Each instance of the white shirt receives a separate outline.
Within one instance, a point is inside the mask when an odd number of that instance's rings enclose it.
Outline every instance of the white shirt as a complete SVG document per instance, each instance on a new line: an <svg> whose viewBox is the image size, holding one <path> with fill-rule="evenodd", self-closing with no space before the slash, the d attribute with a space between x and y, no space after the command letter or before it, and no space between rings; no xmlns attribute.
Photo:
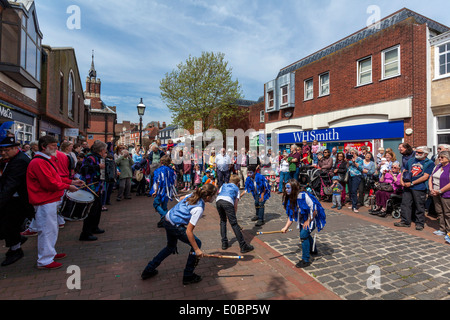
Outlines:
<svg viewBox="0 0 450 320"><path fill-rule="evenodd" d="M231 159L228 154L222 155L223 154L218 154L217 156L216 154L215 162L217 166L217 169L221 171L227 171L229 170L229 166L231 163Z"/></svg>
<svg viewBox="0 0 450 320"><path fill-rule="evenodd" d="M203 208L201 207L195 207L197 208L193 208L190 212L191 214L191 218L189 222L191 224L195 227L199 220L202 216L204 212ZM170 218L170 212L172 211L169 211L166 215L165 217L167 221L173 225L174 225Z"/></svg>

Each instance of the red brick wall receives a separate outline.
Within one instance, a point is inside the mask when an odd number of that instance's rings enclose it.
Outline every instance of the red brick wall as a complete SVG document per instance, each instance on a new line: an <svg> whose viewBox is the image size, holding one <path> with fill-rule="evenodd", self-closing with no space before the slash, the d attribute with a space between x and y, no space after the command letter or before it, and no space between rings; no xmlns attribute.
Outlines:
<svg viewBox="0 0 450 320"><path fill-rule="evenodd" d="M286 120L283 115L287 111L292 111L294 118L341 110L359 106L412 97L413 99L412 108L413 115L412 119L405 119L405 128L411 127L415 130L413 136L404 139L414 145L426 144L426 75L427 71L426 58L427 52L426 25L418 25L412 17L398 24L360 41L350 46L296 70L295 81L295 108L267 114L267 122ZM382 70L382 51L400 44L401 52L401 75L397 77L380 81ZM372 56L372 84L357 87L357 61L368 56ZM319 98L319 75L325 72L330 72L330 95ZM314 78L314 100L304 101L304 80Z"/></svg>

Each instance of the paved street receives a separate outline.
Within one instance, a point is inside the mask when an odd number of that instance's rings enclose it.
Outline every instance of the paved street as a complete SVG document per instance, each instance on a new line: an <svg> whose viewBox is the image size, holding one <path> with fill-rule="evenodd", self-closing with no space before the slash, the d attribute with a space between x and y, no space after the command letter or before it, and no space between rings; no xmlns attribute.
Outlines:
<svg viewBox="0 0 450 320"><path fill-rule="evenodd" d="M428 219L428 225L422 233L413 229L394 229L392 218L373 217L363 210L357 215L346 209L337 212L329 209L330 204L326 204L328 219L326 229L317 236L318 255L311 266L303 270L294 267L301 256L297 229L285 235L267 235L255 236L256 231L272 231L281 229L287 221L282 209L280 195L273 194L266 206L266 224L261 228L255 228L250 219L255 212L251 196L245 195L239 206L239 223L243 227L246 239L255 246L255 251L245 255L244 260L230 260L207 258L201 260L195 272L203 276L203 281L195 285L183 286L181 282L183 270L188 252L188 246L181 243L178 248L178 255L169 256L159 268L159 274L154 278L143 281L139 276L147 263L165 244L165 230L156 228L158 216L153 210L151 197L137 197L119 203L114 200L108 211L103 213L101 225L106 231L96 242L86 243L77 240L82 226L80 222L68 222L65 228L61 230L56 249L69 255L63 262L63 268L51 271L35 269L37 255L36 238L31 237L24 245L25 257L14 265L0 268L0 299L81 300L291 300L297 299L320 300L360 300L449 299L448 291L450 272L450 248L444 242L443 238L432 235L437 225L435 219ZM203 219L195 230L196 235L202 240L204 253L213 254L240 255L239 248L229 227L229 237L232 247L225 251L221 250L218 216L214 205L208 205ZM69 289L66 282L72 274L68 266L78 266L81 273L81 289ZM373 273L366 272L370 266L376 266L380 272L379 288L369 289L366 282ZM7 250L3 246L2 255Z"/></svg>

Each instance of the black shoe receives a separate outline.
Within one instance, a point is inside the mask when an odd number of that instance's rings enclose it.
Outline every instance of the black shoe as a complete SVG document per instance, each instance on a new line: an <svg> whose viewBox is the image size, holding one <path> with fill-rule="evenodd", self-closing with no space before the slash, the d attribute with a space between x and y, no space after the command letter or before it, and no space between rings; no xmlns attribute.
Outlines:
<svg viewBox="0 0 450 320"><path fill-rule="evenodd" d="M384 217L383 218L387 216L387 211L382 211L378 212L378 216L380 217Z"/></svg>
<svg viewBox="0 0 450 320"><path fill-rule="evenodd" d="M302 260L301 260L294 266L297 268L304 268L310 266L311 264L310 262L306 262Z"/></svg>
<svg viewBox="0 0 450 320"><path fill-rule="evenodd" d="M229 246L228 242L224 242L223 244L222 242L222 250L226 250L230 247Z"/></svg>
<svg viewBox="0 0 450 320"><path fill-rule="evenodd" d="M162 218L157 224L157 228L164 228L164 221Z"/></svg>
<svg viewBox="0 0 450 320"><path fill-rule="evenodd" d="M79 240L82 241L94 241L98 240L98 238L92 235L87 235L81 234Z"/></svg>
<svg viewBox="0 0 450 320"><path fill-rule="evenodd" d="M148 271L144 270L141 275L142 280L145 280L155 276L158 274L158 270L154 269L156 270L150 271Z"/></svg>
<svg viewBox="0 0 450 320"><path fill-rule="evenodd" d="M259 221L254 225L257 227L262 226L266 223L265 222L261 220L257 220Z"/></svg>
<svg viewBox="0 0 450 320"><path fill-rule="evenodd" d="M202 277L196 274L191 275L193 276L184 276L183 279L183 285L187 285L197 283L201 281L202 279Z"/></svg>
<svg viewBox="0 0 450 320"><path fill-rule="evenodd" d="M317 249L313 251L310 251L310 254L313 255L318 255L318 253Z"/></svg>
<svg viewBox="0 0 450 320"><path fill-rule="evenodd" d="M20 247L19 249L12 251L10 251L7 255L6 259L1 263L1 266L7 266L12 264L24 257L24 253L22 249Z"/></svg>
<svg viewBox="0 0 450 320"><path fill-rule="evenodd" d="M395 221L394 226L399 227L404 227L408 228L411 226L407 224L406 224L403 222L396 222Z"/></svg>
<svg viewBox="0 0 450 320"><path fill-rule="evenodd" d="M120 202L121 200L121 198L117 198L116 201Z"/></svg>
<svg viewBox="0 0 450 320"><path fill-rule="evenodd" d="M246 244L241 248L241 253L244 253L242 254L250 252L254 250L254 247L252 245Z"/></svg>
<svg viewBox="0 0 450 320"><path fill-rule="evenodd" d="M419 231L422 231L424 228L424 226L420 225L416 225L416 228L415 229Z"/></svg>
<svg viewBox="0 0 450 320"><path fill-rule="evenodd" d="M101 234L105 233L105 230L98 228L96 230L91 233L96 234Z"/></svg>
<svg viewBox="0 0 450 320"><path fill-rule="evenodd" d="M251 217L251 221L258 221L259 220L258 216L254 216L252 219Z"/></svg>

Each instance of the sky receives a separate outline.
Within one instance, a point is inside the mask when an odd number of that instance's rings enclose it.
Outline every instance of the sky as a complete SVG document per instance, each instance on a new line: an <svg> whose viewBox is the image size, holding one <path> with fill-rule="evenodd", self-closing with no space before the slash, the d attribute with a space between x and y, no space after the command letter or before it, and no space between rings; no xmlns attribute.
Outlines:
<svg viewBox="0 0 450 320"><path fill-rule="evenodd" d="M450 0L411 1L389 0L224 0L144 0L135 1L114 0L35 0L39 24L44 37L43 44L53 47L71 47L75 49L81 80L84 86L91 65L92 53L94 49L97 76L102 82L102 100L107 105L117 107L118 121L138 122L137 107L142 97L147 109L143 119L144 123L155 121L172 123L171 113L161 100L160 81L169 73L191 56L199 57L204 52L224 53L235 79L239 81L245 99L257 101L264 93L264 84L276 78L279 70L373 23L375 17L383 18L405 7L445 25L450 27Z"/></svg>

